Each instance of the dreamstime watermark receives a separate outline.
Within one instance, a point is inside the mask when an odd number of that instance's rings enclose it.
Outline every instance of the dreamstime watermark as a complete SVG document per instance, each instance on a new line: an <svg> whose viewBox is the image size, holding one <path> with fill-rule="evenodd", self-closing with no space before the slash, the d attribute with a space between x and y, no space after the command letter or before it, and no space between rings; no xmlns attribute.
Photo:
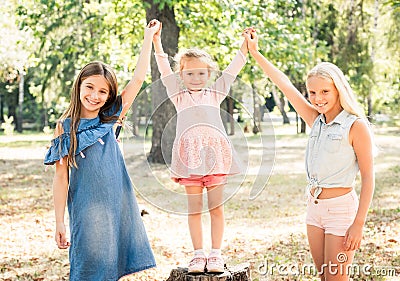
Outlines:
<svg viewBox="0 0 400 281"><path fill-rule="evenodd" d="M374 276L379 277L393 277L400 276L399 270L394 267L386 266L381 266L369 264L355 264L357 263L347 264L348 256L344 253L339 253L337 256L337 263L331 262L322 265L319 269L313 264L309 264L301 262L285 263L273 262L266 259L258 264L257 271L256 273L262 277L268 278L268 276L293 276L291 277L300 276L318 276L323 274L336 275L346 275L352 277Z"/></svg>

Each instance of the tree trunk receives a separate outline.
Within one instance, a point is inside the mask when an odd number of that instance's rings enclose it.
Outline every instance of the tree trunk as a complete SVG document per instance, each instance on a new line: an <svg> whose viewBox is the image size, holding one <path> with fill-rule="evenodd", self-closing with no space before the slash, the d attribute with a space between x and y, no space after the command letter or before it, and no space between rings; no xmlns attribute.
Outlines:
<svg viewBox="0 0 400 281"><path fill-rule="evenodd" d="M151 72L153 84L151 88L152 94L152 99L153 113L151 118L153 131L152 138L152 144L148 160L154 163L170 163L172 154L172 146L175 135L176 125L176 112L172 102L168 99L165 88L159 80L160 76L154 56L151 57ZM163 28L161 38L165 52L172 58L176 53L178 48L179 28L176 23L173 7L169 7L168 5L164 5L162 10L160 10L159 1L149 0L144 1L150 5L146 7L146 19L148 23L152 19L157 19L161 21L163 25Z"/></svg>
<svg viewBox="0 0 400 281"><path fill-rule="evenodd" d="M283 119L283 124L290 124L290 121L286 113L284 108L285 106L285 101L283 97L278 96L278 94L276 90L275 86L272 87L272 92L275 102L278 107L278 108L282 115Z"/></svg>
<svg viewBox="0 0 400 281"><path fill-rule="evenodd" d="M307 90L304 83L300 82L302 83L295 83L294 86L302 93L304 97L308 100L308 95ZM306 124L304 120L303 120L300 115L300 133L306 133ZM296 113L296 118L297 116L297 111Z"/></svg>
<svg viewBox="0 0 400 281"><path fill-rule="evenodd" d="M302 134L306 133L306 125L305 121L301 118L300 117L301 123L301 127L300 125L301 129L300 127L300 133L304 133Z"/></svg>
<svg viewBox="0 0 400 281"><path fill-rule="evenodd" d="M4 100L3 95L4 94L0 93L0 123L3 122L4 122Z"/></svg>
<svg viewBox="0 0 400 281"><path fill-rule="evenodd" d="M228 102L227 98L225 99L224 99L220 106L220 114L223 125L226 132L228 135L228 125L229 119L228 106Z"/></svg>
<svg viewBox="0 0 400 281"><path fill-rule="evenodd" d="M18 112L16 115L16 128L17 132L22 133L23 130L22 126L23 120L23 111L24 91L24 72L25 71L21 70L19 72L19 86L18 105Z"/></svg>
<svg viewBox="0 0 400 281"><path fill-rule="evenodd" d="M42 92L42 98L43 114L43 126L46 127L49 125L48 122L48 113L47 102L45 100L45 95L43 90Z"/></svg>
<svg viewBox="0 0 400 281"><path fill-rule="evenodd" d="M132 127L132 134L136 136L139 136L139 124L138 103L136 102L135 101L132 105L132 113L131 117Z"/></svg>
<svg viewBox="0 0 400 281"><path fill-rule="evenodd" d="M367 116L369 121L372 122L372 87L369 87L369 91L367 99L367 107L368 105L367 112ZM376 33L377 27L378 26L379 8L379 1L377 0L375 0L374 5L374 10L375 8L374 15L374 26L373 30L375 36ZM370 54L372 64L375 65L375 41L372 41L371 46L372 44L371 51L371 56ZM375 76L373 76L372 79L374 80ZM374 71L371 72L374 73Z"/></svg>
<svg viewBox="0 0 400 281"><path fill-rule="evenodd" d="M261 131L260 124L260 114L259 105L257 101L257 98L256 87L254 83L251 84L252 88L253 104L253 128L252 130L253 134L257 134Z"/></svg>
<svg viewBox="0 0 400 281"><path fill-rule="evenodd" d="M250 271L249 264L239 264L238 266L226 268L224 273L218 274L214 274L208 273L198 274L194 275L187 272L187 268L178 268L171 271L170 275L166 281L250 281Z"/></svg>
<svg viewBox="0 0 400 281"><path fill-rule="evenodd" d="M229 117L230 129L229 135L234 135L235 133L235 124L233 116L234 102L233 97L232 99L229 95L227 98L228 108Z"/></svg>
<svg viewBox="0 0 400 281"><path fill-rule="evenodd" d="M221 104L220 109L220 113L221 117L225 130L228 135L234 135L234 127L233 108L233 100L230 95L227 95L227 96ZM229 122L229 127L228 125Z"/></svg>

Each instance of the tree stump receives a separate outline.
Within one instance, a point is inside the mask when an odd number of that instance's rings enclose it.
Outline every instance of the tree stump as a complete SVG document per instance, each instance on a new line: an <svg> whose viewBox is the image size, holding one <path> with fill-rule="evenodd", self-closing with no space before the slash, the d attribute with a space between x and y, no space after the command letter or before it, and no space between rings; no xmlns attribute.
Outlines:
<svg viewBox="0 0 400 281"><path fill-rule="evenodd" d="M179 267L171 271L170 275L166 281L250 281L250 271L249 264L245 263L241 264L231 267L225 267L224 273L209 273L193 274L189 274L187 268L183 268Z"/></svg>

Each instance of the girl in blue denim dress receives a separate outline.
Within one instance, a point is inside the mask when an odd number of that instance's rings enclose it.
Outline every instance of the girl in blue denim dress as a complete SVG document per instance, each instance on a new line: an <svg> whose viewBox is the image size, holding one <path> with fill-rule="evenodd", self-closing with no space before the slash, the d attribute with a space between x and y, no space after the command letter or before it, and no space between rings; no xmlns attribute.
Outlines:
<svg viewBox="0 0 400 281"><path fill-rule="evenodd" d="M57 164L53 183L53 189L56 225L55 239L60 250L69 248L70 270L70 280L85 281L117 280L125 275L154 267L155 262L140 214L129 175L113 129L115 123L124 116L140 89L149 65L152 39L161 24L156 20L152 20L145 29L144 42L132 80L127 85L120 95L117 95L117 82L113 69L101 62L91 62L81 70L73 86L70 105L58 122L52 144L45 157L44 164L49 165ZM68 205L71 244L67 240L64 219L66 201Z"/></svg>

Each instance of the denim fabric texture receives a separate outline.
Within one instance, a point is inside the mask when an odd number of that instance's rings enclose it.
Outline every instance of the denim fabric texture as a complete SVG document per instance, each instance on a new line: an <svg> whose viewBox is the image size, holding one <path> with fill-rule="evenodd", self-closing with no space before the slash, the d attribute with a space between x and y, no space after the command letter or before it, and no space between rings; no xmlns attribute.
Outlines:
<svg viewBox="0 0 400 281"><path fill-rule="evenodd" d="M155 266L155 261L138 207L130 178L128 174L122 154L114 135L113 126L115 122L107 123L101 123L99 117L92 119L81 119L78 130L78 145L76 160L78 168L70 168L69 188L67 201L70 221L71 245L69 250L70 268L70 280L77 281L84 281L117 280L123 276ZM64 133L61 138L54 139L45 159L45 164L53 164L68 153L69 145L69 118L63 123Z"/></svg>
<svg viewBox="0 0 400 281"><path fill-rule="evenodd" d="M358 164L354 150L352 146L349 142L349 132L352 125L358 117L343 110L342 112L338 114L334 120L327 124L322 114L318 116L312 127L306 151L306 171L309 184L308 189L322 187L328 188L331 187L352 187L357 174L359 170Z"/></svg>

